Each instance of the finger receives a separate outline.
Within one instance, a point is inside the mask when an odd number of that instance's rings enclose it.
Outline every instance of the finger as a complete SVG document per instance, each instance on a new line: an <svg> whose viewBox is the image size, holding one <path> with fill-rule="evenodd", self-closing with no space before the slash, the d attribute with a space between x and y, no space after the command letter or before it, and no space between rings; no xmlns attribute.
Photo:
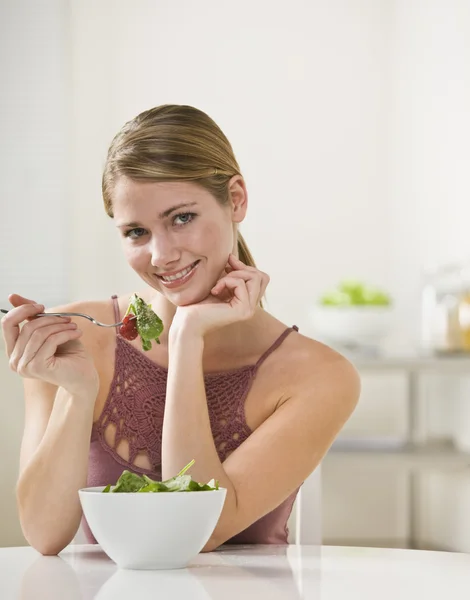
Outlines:
<svg viewBox="0 0 470 600"><path fill-rule="evenodd" d="M257 276L258 272L259 271L250 271L246 269L243 269L239 270L233 270L228 273L229 274L234 276L235 277L240 277L247 281L252 278Z"/></svg>
<svg viewBox="0 0 470 600"><path fill-rule="evenodd" d="M44 305L32 304L27 303L14 308L7 313L1 320L3 337L4 337L6 347L7 355L10 356L13 349L20 334L20 324L29 318L31 318L40 313L44 310Z"/></svg>
<svg viewBox="0 0 470 600"><path fill-rule="evenodd" d="M232 271L232 275L236 276L236 274L240 273L247 274L251 274L251 276L258 273L261 278L260 290L259 297L257 302L259 302L264 295L268 284L269 284L270 278L268 274L254 267L246 265L235 256L232 253L229 257L229 264L230 264L237 268L237 270ZM248 280L245 276L245 280L248 281Z"/></svg>
<svg viewBox="0 0 470 600"><path fill-rule="evenodd" d="M250 272L252 276L246 277L246 271L235 271L230 275L234 277L241 276L245 281L250 295L250 299L253 305L258 305L263 297L265 293L268 284L270 280L269 276L265 273L255 269L254 273Z"/></svg>
<svg viewBox="0 0 470 600"><path fill-rule="evenodd" d="M254 306L258 303L260 295L261 285L261 275L257 270L254 275L253 273L247 273L247 271L234 271L229 276L235 279L239 278L245 282L249 297L251 305Z"/></svg>
<svg viewBox="0 0 470 600"><path fill-rule="evenodd" d="M222 286L221 291L214 295L223 295L225 290L229 292L230 302L236 301L236 303L241 303L245 305L248 311L251 308L250 303L250 297L248 291L246 282L240 278L236 278L229 276L222 279L221 282Z"/></svg>
<svg viewBox="0 0 470 600"><path fill-rule="evenodd" d="M9 302L15 307L22 306L20 305L27 304L36 304L36 301L29 299L18 294L10 294L8 298Z"/></svg>
<svg viewBox="0 0 470 600"><path fill-rule="evenodd" d="M251 305L254 309L258 303L261 296L261 278L256 277L246 282L246 286L248 291L249 296Z"/></svg>
<svg viewBox="0 0 470 600"><path fill-rule="evenodd" d="M244 263L234 255L230 254L229 256L228 263L230 266L237 270L241 269L245 269L251 271L257 271L259 270L255 267L249 266Z"/></svg>
<svg viewBox="0 0 470 600"><path fill-rule="evenodd" d="M49 327L51 325L59 325L72 322L70 317L49 317L35 318L25 324L20 328L20 332L18 336L13 350L10 355L10 360L15 354L15 359L18 360L18 358L23 352L29 340L36 330Z"/></svg>
<svg viewBox="0 0 470 600"><path fill-rule="evenodd" d="M214 289L220 288L221 285L225 277L228 276L239 278L245 281L248 281L254 277L253 273L245 270L241 270L237 271L233 270L222 276L216 283L213 288Z"/></svg>
<svg viewBox="0 0 470 600"><path fill-rule="evenodd" d="M74 330L67 330L51 335L46 339L29 364L29 371L33 374L36 372L41 372L42 370L40 366L50 364L51 359L56 354L58 347L66 343L77 339L82 335L82 331L79 328Z"/></svg>
<svg viewBox="0 0 470 600"><path fill-rule="evenodd" d="M259 301L261 300L261 299L264 295L267 287L270 281L270 279L269 275L263 272L262 275L260 292Z"/></svg>
<svg viewBox="0 0 470 600"><path fill-rule="evenodd" d="M250 302L250 294L245 281L239 279L227 277L226 284L226 289L230 291L233 295L232 300L229 301L232 306L237 305L241 308L243 308L243 316L251 316L252 312L252 306Z"/></svg>
<svg viewBox="0 0 470 600"><path fill-rule="evenodd" d="M18 307L27 304L38 304L36 301L29 299L18 294L12 294L10 295L9 296L9 300L11 304L15 307ZM32 317L28 317L27 320L32 320L30 319L36 318L34 316Z"/></svg>
<svg viewBox="0 0 470 600"><path fill-rule="evenodd" d="M34 356L49 336L67 330L73 330L77 328L76 323L56 323L43 327L38 327L29 331L27 335L23 335L26 325L23 329L12 353L10 359L10 368L15 371L19 370L21 364L24 368Z"/></svg>
<svg viewBox="0 0 470 600"><path fill-rule="evenodd" d="M224 281L227 277L242 279L246 283L250 298L250 301L254 304L258 304L263 294L269 280L269 277L265 274L255 269L254 271L238 270L240 271L233 271L228 275L217 282L212 291L213 295L220 295L225 286Z"/></svg>
<svg viewBox="0 0 470 600"><path fill-rule="evenodd" d="M222 283L224 279L229 273L227 270L227 266L217 280L211 290L211 294L217 295L224 287L223 283Z"/></svg>
<svg viewBox="0 0 470 600"><path fill-rule="evenodd" d="M241 261L234 256L230 254L229 261L229 266L233 265L233 269L232 273L240 273L244 272L244 273L253 275L258 274L264 279L266 280L266 286L269 281L269 277L266 273L255 267L250 266L246 265Z"/></svg>

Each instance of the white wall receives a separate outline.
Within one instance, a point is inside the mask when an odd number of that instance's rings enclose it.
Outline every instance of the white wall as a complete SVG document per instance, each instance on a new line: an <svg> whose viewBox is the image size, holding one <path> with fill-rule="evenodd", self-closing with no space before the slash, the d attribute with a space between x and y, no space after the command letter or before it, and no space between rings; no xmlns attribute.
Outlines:
<svg viewBox="0 0 470 600"><path fill-rule="evenodd" d="M68 241L70 195L69 177L70 107L68 28L67 4L58 0L35 3L25 0L1 0L0 7L0 197L1 208L0 229L0 307L8 307L8 293L17 292L51 305L70 298L68 287L70 267ZM17 478L20 442L23 426L22 380L8 370L8 362L2 349L0 357L0 411L2 416L0 428L0 479L2 483L0 501L0 546L25 543L17 520L13 486Z"/></svg>
<svg viewBox="0 0 470 600"><path fill-rule="evenodd" d="M58 0L36 3L25 0L3 0L0 4L0 131L0 197L2 216L0 220L0 298L3 307L10 292L18 292L46 303L62 302L68 295L68 233L64 223L68 223L70 201L68 180L70 148L70 88L68 79L69 63L67 4Z"/></svg>
<svg viewBox="0 0 470 600"><path fill-rule="evenodd" d="M388 203L388 216L390 227L392 279L397 299L399 317L403 328L416 336L419 326L419 296L422 268L470 258L470 238L468 230L470 215L468 166L470 162L470 68L470 47L468 43L470 32L470 3L465 0L395 0L393 17L391 86L392 96L390 119L390 169Z"/></svg>

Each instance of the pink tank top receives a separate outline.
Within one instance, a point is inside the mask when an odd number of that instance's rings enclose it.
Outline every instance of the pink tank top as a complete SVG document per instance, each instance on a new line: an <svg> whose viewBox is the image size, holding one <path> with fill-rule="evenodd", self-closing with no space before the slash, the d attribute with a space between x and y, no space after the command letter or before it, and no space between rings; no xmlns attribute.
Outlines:
<svg viewBox="0 0 470 600"><path fill-rule="evenodd" d="M161 452L162 430L166 391L167 369L153 362L118 334L116 340L114 375L102 413L92 427L87 486L102 486L115 483L124 469L161 480ZM259 366L284 340L293 331L299 331L295 326L285 330L272 346L268 348L255 364L225 371L207 373L204 377L212 434L221 463L252 433L245 420L245 401ZM285 544L289 541L287 524L298 489L282 503L282 504L227 542L237 544ZM129 461L124 460L116 451L120 440L126 440L129 448ZM116 431L113 447L105 441L104 432L109 424L115 425ZM147 469L137 466L134 462L137 456L145 454L153 468ZM81 523L89 543L96 543L84 516ZM120 320L117 297L113 296L116 321Z"/></svg>

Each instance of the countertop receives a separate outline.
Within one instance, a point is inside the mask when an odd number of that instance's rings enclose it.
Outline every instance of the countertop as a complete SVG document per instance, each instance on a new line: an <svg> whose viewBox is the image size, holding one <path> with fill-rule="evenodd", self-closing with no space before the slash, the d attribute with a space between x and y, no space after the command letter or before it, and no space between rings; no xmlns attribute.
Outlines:
<svg viewBox="0 0 470 600"><path fill-rule="evenodd" d="M192 600L268 600L293 599L336 600L343 599L354 600L461 599L470 597L470 555L466 554L407 550L322 546L223 546L215 552L198 555L187 569L168 571L135 571L119 569L97 545L70 545L58 556L42 556L30 547L0 548L0 599L5 600L86 600L94 598L101 600L145 600L166 598Z"/></svg>

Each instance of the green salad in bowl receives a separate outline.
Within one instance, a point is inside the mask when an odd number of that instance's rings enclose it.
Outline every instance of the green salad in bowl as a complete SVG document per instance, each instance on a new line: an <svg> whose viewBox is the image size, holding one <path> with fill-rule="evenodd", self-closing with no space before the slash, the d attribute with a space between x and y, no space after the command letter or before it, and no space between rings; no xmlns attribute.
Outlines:
<svg viewBox="0 0 470 600"><path fill-rule="evenodd" d="M210 539L220 517L225 502L226 490L214 479L206 483L198 483L187 472L194 464L194 459L172 478L160 481L124 470L114 485L83 488L78 491L84 516L94 537L103 550L121 569L163 569L184 568L204 547Z"/></svg>
<svg viewBox="0 0 470 600"><path fill-rule="evenodd" d="M195 461L193 460L188 464L176 476L163 482L153 480L145 474L141 476L125 469L114 487L110 484L105 487L102 493L151 493L174 492L186 492L213 491L219 489L219 482L213 479L207 484L199 483L192 479L191 475L185 473L194 465Z"/></svg>

